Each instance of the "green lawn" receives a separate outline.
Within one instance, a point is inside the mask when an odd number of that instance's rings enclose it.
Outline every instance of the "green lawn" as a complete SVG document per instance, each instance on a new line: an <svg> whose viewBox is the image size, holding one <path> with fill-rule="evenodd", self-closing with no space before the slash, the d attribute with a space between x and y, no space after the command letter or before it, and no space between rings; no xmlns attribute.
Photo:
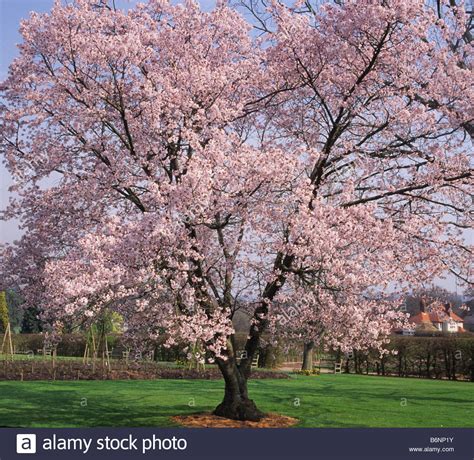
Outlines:
<svg viewBox="0 0 474 460"><path fill-rule="evenodd" d="M301 427L474 427L474 383L346 375L323 375L315 377L296 376L289 380L255 380L250 382L250 394L259 407L265 411L275 412L299 418ZM25 427L163 426L172 426L169 416L211 410L221 401L223 393L223 381L181 380L149 380L145 381L80 381L58 382L0 382L0 426Z"/></svg>

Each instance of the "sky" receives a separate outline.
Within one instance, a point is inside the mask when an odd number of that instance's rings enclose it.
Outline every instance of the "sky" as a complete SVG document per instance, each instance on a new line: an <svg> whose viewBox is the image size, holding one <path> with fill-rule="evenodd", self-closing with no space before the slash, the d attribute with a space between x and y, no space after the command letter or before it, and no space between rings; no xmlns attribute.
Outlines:
<svg viewBox="0 0 474 460"><path fill-rule="evenodd" d="M21 37L18 31L21 20L29 16L30 11L44 12L49 10L53 4L53 0L0 0L0 80L4 80L7 75L9 65L17 54L17 49L16 45L21 41ZM3 163L0 166L0 210L4 210L8 202L9 196L8 188L11 184L11 178ZM19 236L18 223L14 221L0 221L0 243L11 242Z"/></svg>
<svg viewBox="0 0 474 460"><path fill-rule="evenodd" d="M24 18L28 17L30 11L45 11L49 10L54 0L0 0L0 81L6 78L9 64L13 60L17 53L16 45L22 40L18 31L20 21ZM0 210L3 210L7 204L9 195L8 188L11 184L10 176L2 163L0 166ZM19 234L17 222L8 222L0 221L0 243L10 242L17 238Z"/></svg>
<svg viewBox="0 0 474 460"><path fill-rule="evenodd" d="M6 77L8 70L8 66L17 54L17 44L21 42L21 37L18 31L21 19L28 18L30 11L44 12L49 11L55 0L0 0L0 81ZM0 220L0 243L6 243L11 242L18 238L20 234L18 227L18 223L14 221L9 221L5 222ZM0 210L4 210L8 202L9 196L8 188L11 184L11 179L9 174L4 165L0 163ZM436 284L452 291L458 290L453 276L449 276L444 280L436 280ZM138 1L134 0L116 0L116 7L126 7L132 5ZM215 4L215 0L201 0L200 2L204 9L210 9Z"/></svg>

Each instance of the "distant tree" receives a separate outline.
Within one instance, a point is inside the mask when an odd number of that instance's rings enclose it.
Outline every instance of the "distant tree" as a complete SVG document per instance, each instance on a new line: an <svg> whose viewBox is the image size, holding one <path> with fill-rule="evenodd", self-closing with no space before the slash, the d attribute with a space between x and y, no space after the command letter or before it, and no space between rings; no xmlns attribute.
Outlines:
<svg viewBox="0 0 474 460"><path fill-rule="evenodd" d="M41 323L39 316L40 316L40 311L38 307L34 306L29 306L24 312L21 327L21 333L38 333L43 331Z"/></svg>
<svg viewBox="0 0 474 460"><path fill-rule="evenodd" d="M467 288L466 289L463 294L464 294L464 298L465 296L468 300L470 299L474 299L474 285L473 287L472 285Z"/></svg>
<svg viewBox="0 0 474 460"><path fill-rule="evenodd" d="M0 333L4 333L9 323L9 315L6 298L6 294L5 291L0 291Z"/></svg>
<svg viewBox="0 0 474 460"><path fill-rule="evenodd" d="M21 297L16 290L12 289L7 289L5 292L6 300L9 313L9 317L11 326L13 332L20 332L22 324L24 312L23 305L23 301Z"/></svg>
<svg viewBox="0 0 474 460"><path fill-rule="evenodd" d="M444 304L445 303L450 303L457 309L461 308L462 302L461 296L438 286L432 286L427 288L419 288L413 291L413 293L407 296L405 302L407 311L413 314L418 312L420 307L420 302L423 297L427 305L435 302Z"/></svg>
<svg viewBox="0 0 474 460"><path fill-rule="evenodd" d="M466 314L474 314L474 286L469 286L464 292L464 297L465 301L464 304L466 305L467 309L465 310Z"/></svg>

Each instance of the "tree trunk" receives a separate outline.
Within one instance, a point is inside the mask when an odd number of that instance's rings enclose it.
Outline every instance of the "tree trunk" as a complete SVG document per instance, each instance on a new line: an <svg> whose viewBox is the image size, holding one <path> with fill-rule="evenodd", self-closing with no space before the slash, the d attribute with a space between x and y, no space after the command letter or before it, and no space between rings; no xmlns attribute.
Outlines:
<svg viewBox="0 0 474 460"><path fill-rule="evenodd" d="M303 357L302 370L312 370L313 368L313 356L314 342L309 342L304 344Z"/></svg>
<svg viewBox="0 0 474 460"><path fill-rule="evenodd" d="M258 409L253 401L248 398L247 381L251 372L251 364L259 346L261 335L268 325L268 306L278 292L285 283L286 279L286 271L292 264L294 256L278 252L274 265L275 269L280 272L273 281L267 283L262 296L262 300L255 310L250 328L249 335L245 345L245 355L237 366L234 353L234 347L230 344L231 351L228 355L226 360L218 359L216 361L225 381L225 394L222 403L218 405L214 411L215 415L237 420L259 421L266 415Z"/></svg>
<svg viewBox="0 0 474 460"><path fill-rule="evenodd" d="M229 357L226 361L220 360L216 361L224 377L225 383L225 393L223 401L217 406L213 413L218 416L236 420L259 421L266 415L257 408L253 400L248 398L247 382L247 378L239 369L233 357Z"/></svg>

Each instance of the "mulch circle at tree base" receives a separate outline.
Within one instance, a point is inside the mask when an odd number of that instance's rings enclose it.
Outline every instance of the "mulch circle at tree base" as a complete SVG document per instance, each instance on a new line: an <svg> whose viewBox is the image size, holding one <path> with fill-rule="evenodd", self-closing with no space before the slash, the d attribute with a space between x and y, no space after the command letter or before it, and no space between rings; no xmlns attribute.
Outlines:
<svg viewBox="0 0 474 460"><path fill-rule="evenodd" d="M261 420L257 422L251 421L245 421L233 420L217 416L210 413L201 413L183 416L175 416L171 417L172 420L182 426L196 428L287 428L296 425L300 420L287 416L273 413L269 413Z"/></svg>

